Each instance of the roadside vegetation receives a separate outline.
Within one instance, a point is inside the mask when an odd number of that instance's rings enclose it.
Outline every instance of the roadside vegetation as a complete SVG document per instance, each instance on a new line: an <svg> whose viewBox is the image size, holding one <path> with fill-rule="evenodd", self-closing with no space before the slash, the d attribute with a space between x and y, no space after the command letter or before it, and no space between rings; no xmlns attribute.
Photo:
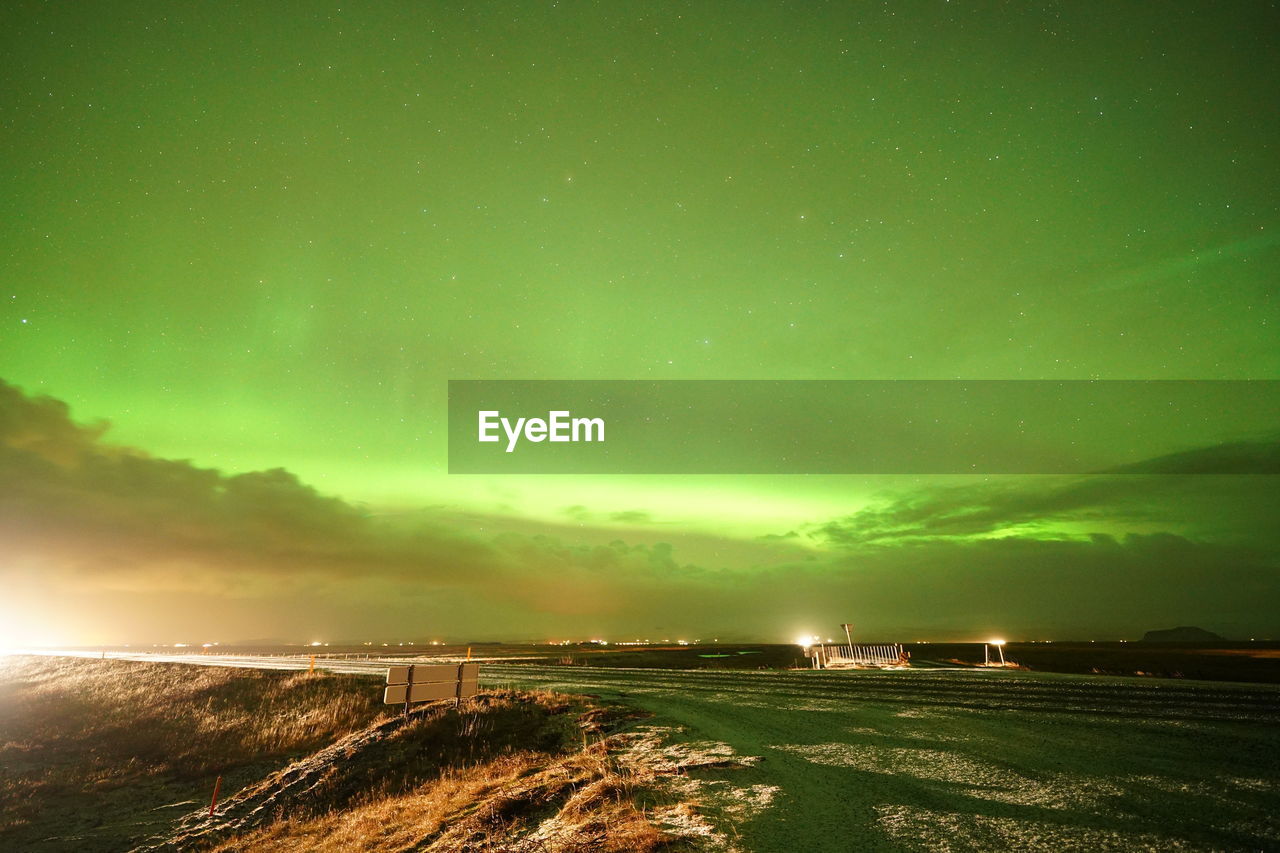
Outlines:
<svg viewBox="0 0 1280 853"><path fill-rule="evenodd" d="M214 850L355 850L651 851L689 848L717 833L685 795L663 782L694 766L733 766L721 753L707 759L687 751L676 759L651 736L637 737L635 719L624 710L547 692L492 691L455 708L450 702L430 704L407 719L379 704L380 684L369 677L50 657L0 658L0 849L39 851ZM209 816L210 796L217 776L223 779L216 814Z"/></svg>
<svg viewBox="0 0 1280 853"><path fill-rule="evenodd" d="M461 712L443 704L416 715L407 725L397 718L348 737L329 749L287 767L239 793L213 821L196 814L159 850L196 849L213 840L212 850L239 853L262 850L377 851L411 850L448 852L465 850L649 852L676 848L686 816L694 813L662 791L656 776L664 769L642 760L627 740L605 734L617 717L554 694L502 692L483 696Z"/></svg>
<svg viewBox="0 0 1280 853"><path fill-rule="evenodd" d="M0 849L118 849L135 835L164 827L179 812L209 798L217 775L223 775L224 792L255 777L286 759L302 755L386 716L370 679L323 674L285 673L186 665L49 657L0 657Z"/></svg>

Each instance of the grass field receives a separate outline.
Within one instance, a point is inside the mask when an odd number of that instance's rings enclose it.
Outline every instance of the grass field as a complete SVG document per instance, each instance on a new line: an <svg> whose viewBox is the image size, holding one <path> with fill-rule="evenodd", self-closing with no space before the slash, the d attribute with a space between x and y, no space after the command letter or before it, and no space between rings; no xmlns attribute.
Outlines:
<svg viewBox="0 0 1280 853"><path fill-rule="evenodd" d="M514 839L538 838L538 850L648 851L678 845L681 837L712 832L693 807L663 784L665 753L653 739L614 730L628 721L626 712L543 691L490 691L456 709L449 702L427 705L408 720L378 704L381 684L373 678L105 660L10 657L0 663L0 850L35 851L216 850L428 850L493 849ZM222 799L213 818L207 812L216 777L222 776ZM725 761L686 752L678 768Z"/></svg>
<svg viewBox="0 0 1280 853"><path fill-rule="evenodd" d="M896 672L774 669L762 661L794 653L793 647L723 647L687 668L688 647L577 651L537 661L527 647L493 647L481 670L482 696L458 709L447 703L428 706L408 722L378 705L379 683L371 676L237 669L232 666L307 666L307 658L188 658L192 663L56 658L5 658L0 671L0 849L31 851L489 850L515 853L692 850L756 853L892 851L1280 850L1280 688L1270 684L927 665ZM1227 648L1137 650L1136 654L1254 666L1272 657ZM1096 648L1052 644L1057 665L1079 667L1102 660ZM216 776L223 775L223 798L211 819L207 804Z"/></svg>
<svg viewBox="0 0 1280 853"><path fill-rule="evenodd" d="M117 845L164 827L176 815L209 798L216 776L231 790L283 760L306 753L373 722L385 713L364 681L348 676L312 676L116 661L0 658L0 838L13 848L123 849Z"/></svg>

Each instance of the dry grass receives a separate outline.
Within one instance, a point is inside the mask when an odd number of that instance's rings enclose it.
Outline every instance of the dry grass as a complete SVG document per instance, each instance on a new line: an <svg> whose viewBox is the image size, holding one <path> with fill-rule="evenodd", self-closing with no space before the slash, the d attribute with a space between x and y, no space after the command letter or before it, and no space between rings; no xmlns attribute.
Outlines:
<svg viewBox="0 0 1280 853"><path fill-rule="evenodd" d="M304 754L383 717L375 682L350 676L313 675L185 665L48 657L0 658L0 847L44 840L51 834L93 828L108 821L79 806L85 796L107 797L117 810L150 809L191 796L207 797L215 774L250 778L280 759ZM140 831L124 825L122 834ZM75 849L75 841L67 840L65 849ZM170 819L158 813L151 821Z"/></svg>
<svg viewBox="0 0 1280 853"><path fill-rule="evenodd" d="M654 794L631 771L621 768L611 756L607 742L597 742L583 751L550 759L546 754L523 752L502 756L479 765L453 770L406 793L387 796L310 818L286 818L209 848L217 853L250 853L274 850L369 853L413 850L428 853L454 853L458 851L509 851L513 853L648 853L680 846L678 838L657 828L637 801Z"/></svg>
<svg viewBox="0 0 1280 853"><path fill-rule="evenodd" d="M544 851L649 851L670 846L674 837L657 829L642 813L642 800L657 797L639 779L643 774L617 754L621 741L603 735L618 713L585 704L580 697L504 691L484 695L458 709L445 705L428 708L406 724L396 718L355 733L239 792L212 819L193 813L159 850L213 849L227 853L264 850L447 851L472 850Z"/></svg>
<svg viewBox="0 0 1280 853"><path fill-rule="evenodd" d="M319 673L291 673L201 666L45 657L9 659L0 696L0 750L47 754L68 750L93 755L96 780L100 785L146 773L169 773L181 776L204 776L245 760L305 752L387 715L372 679Z"/></svg>
<svg viewBox="0 0 1280 853"><path fill-rule="evenodd" d="M214 850L232 853L267 850L559 853L647 853L684 846L699 815L658 779L705 761L671 753L654 733L610 734L625 711L593 705L582 697L507 691L485 694L457 709L448 703L429 706L409 721L383 711L376 682L367 678L79 659L9 659L0 675L0 850ZM217 774L226 775L216 818L202 806Z"/></svg>
<svg viewBox="0 0 1280 853"><path fill-rule="evenodd" d="M401 849L411 846L418 839L437 833L448 818L486 795L496 786L507 783L530 771L536 764L529 754L503 756L479 767L450 772L433 783L408 794L385 797L341 811L332 811L313 819L287 818L212 848L224 852L292 848L326 851Z"/></svg>

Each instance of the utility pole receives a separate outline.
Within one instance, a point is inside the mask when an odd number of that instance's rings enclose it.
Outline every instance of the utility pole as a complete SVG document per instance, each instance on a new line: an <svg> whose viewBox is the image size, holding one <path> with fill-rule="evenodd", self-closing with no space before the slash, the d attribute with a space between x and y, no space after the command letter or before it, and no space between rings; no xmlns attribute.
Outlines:
<svg viewBox="0 0 1280 853"><path fill-rule="evenodd" d="M851 624L847 623L842 623L841 627L845 630L849 654L849 659L852 660L854 656L853 653L851 638Z"/></svg>

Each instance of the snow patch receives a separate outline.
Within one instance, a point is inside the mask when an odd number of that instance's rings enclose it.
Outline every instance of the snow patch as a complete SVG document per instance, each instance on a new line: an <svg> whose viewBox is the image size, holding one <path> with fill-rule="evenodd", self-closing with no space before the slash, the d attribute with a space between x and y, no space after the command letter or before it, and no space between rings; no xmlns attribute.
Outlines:
<svg viewBox="0 0 1280 853"><path fill-rule="evenodd" d="M857 746L843 743L778 745L773 748L799 755L812 763L853 768L862 772L909 777L961 787L961 794L992 801L1052 809L1070 809L1091 808L1104 798L1123 795L1123 789L1108 780L1059 774L1041 778L1032 778L978 759L939 750L883 747L874 745Z"/></svg>
<svg viewBox="0 0 1280 853"><path fill-rule="evenodd" d="M1140 850L1155 851L1180 851L1196 849L1181 840L1151 833L1136 834L1089 827L1082 827L985 815L955 814L896 804L882 804L875 807L878 827L902 850L947 853L996 850L1047 851L1058 853L1065 850L1096 851L1103 853Z"/></svg>
<svg viewBox="0 0 1280 853"><path fill-rule="evenodd" d="M710 853L747 853L724 831L771 806L780 789L776 786L763 785L739 786L727 780L706 779L688 775L689 770L746 767L758 762L760 757L740 755L726 743L718 741L680 741L681 727L640 725L630 731L611 736L610 740L619 745L616 757L621 766L649 778L652 785L667 790L681 801L675 805L659 807L648 812L649 819L659 828L676 837L695 843L698 849ZM717 815L714 822L707 814Z"/></svg>

